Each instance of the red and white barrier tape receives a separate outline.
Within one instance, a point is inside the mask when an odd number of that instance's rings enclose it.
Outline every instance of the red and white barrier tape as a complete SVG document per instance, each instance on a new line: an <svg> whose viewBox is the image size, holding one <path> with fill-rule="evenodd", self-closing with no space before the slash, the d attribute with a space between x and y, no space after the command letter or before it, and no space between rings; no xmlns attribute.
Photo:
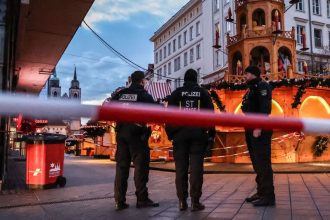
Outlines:
<svg viewBox="0 0 330 220"><path fill-rule="evenodd" d="M93 118L98 120L143 123L165 123L177 126L210 127L217 126L232 127L258 128L267 130L278 129L288 131L294 131L310 133L319 133L330 134L330 120L326 119L306 119L294 118L270 117L259 115L238 115L226 113L219 114L209 111L181 111L176 108L164 108L153 105L124 105L120 103L108 103L102 106L83 105L77 102L54 100L44 100L19 96L0 95L0 115L16 115L21 114L38 118L75 118L80 117Z"/></svg>

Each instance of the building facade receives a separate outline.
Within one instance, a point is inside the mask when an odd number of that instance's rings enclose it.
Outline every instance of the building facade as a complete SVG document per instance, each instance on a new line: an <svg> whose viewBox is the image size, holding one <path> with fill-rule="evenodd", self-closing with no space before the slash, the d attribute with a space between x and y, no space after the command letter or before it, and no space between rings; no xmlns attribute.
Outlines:
<svg viewBox="0 0 330 220"><path fill-rule="evenodd" d="M232 12L231 18L235 18L235 6L242 0L191 0L156 32L151 40L154 44L155 65L154 72L154 81L166 81L171 82L172 90L181 85L185 70L192 68L198 70L200 78L200 83L207 84L222 79L226 70L228 69L227 36L236 36L238 28L236 27L237 21L227 22L226 20ZM310 72L317 73L329 73L330 69L330 0L301 0L295 5L291 7L289 0L283 0L286 6L285 21L284 25L288 31L295 27L295 35L297 43L297 61L295 69L299 72L303 73L303 63L307 62ZM302 45L302 32L305 31L308 49L307 51L301 51ZM222 48L214 47L217 40ZM217 37L217 30L219 34Z"/></svg>
<svg viewBox="0 0 330 220"><path fill-rule="evenodd" d="M158 30L151 39L154 44L154 54L155 58L154 73L154 81L166 81L170 84L172 89L176 88L183 85L183 72L189 68L194 68L201 74L203 70L203 50L204 46L203 41L203 27L202 20L203 16L202 5L202 1L198 0L192 0L186 5Z"/></svg>

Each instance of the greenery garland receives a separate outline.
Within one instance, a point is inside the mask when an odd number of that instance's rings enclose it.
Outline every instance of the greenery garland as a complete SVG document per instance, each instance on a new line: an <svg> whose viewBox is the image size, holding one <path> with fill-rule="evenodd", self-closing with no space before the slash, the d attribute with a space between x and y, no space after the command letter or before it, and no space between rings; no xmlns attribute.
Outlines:
<svg viewBox="0 0 330 220"><path fill-rule="evenodd" d="M225 108L225 104L224 106L220 98L216 92L217 91L212 90L211 89L210 94L213 100L214 101L221 112L226 112Z"/></svg>
<svg viewBox="0 0 330 220"><path fill-rule="evenodd" d="M321 77L311 77L313 78L303 79L285 79L279 80L267 81L271 86L274 89L284 87L291 87L296 86L307 85L311 88L315 88L319 86L324 87L330 88L330 78L326 79L325 79ZM203 85L203 87L209 90L214 89L218 90L227 89L234 91L246 90L247 88L247 84L245 83L232 83L224 81L220 83L214 83L206 85Z"/></svg>
<svg viewBox="0 0 330 220"><path fill-rule="evenodd" d="M287 79L268 81L273 90L277 88L299 86L297 93L294 98L294 102L292 104L292 108L297 108L301 103L301 99L304 94L306 89L309 88L315 88L319 86L324 87L330 88L330 78L326 79L325 79L321 77L311 77L313 78L303 79ZM204 88L210 90L214 89L219 90L228 89L232 91L238 91L245 90L248 88L246 83L232 83L224 81L223 82L214 84L203 85Z"/></svg>
<svg viewBox="0 0 330 220"><path fill-rule="evenodd" d="M318 136L316 139L316 141L313 146L313 152L314 156L318 157L322 156L323 152L328 148L329 140L329 138L327 137L322 136Z"/></svg>
<svg viewBox="0 0 330 220"><path fill-rule="evenodd" d="M300 104L301 104L301 100L303 96L306 92L306 85L301 85L298 89L297 93L294 98L294 101L291 106L292 106L293 109L297 109Z"/></svg>

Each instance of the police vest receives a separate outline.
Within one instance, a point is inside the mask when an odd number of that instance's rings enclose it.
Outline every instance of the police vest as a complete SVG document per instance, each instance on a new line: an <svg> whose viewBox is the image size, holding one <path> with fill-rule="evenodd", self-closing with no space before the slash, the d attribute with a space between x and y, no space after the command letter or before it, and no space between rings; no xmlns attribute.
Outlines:
<svg viewBox="0 0 330 220"><path fill-rule="evenodd" d="M187 91L183 90L182 92L181 90L181 97L179 102L179 106L181 110L188 111L199 111L201 108L201 92L199 91Z"/></svg>

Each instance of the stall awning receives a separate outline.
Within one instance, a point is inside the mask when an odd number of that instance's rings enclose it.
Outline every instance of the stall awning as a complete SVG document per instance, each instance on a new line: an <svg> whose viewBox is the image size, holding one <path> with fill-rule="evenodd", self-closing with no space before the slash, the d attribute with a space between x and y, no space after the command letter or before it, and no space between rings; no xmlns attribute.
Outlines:
<svg viewBox="0 0 330 220"><path fill-rule="evenodd" d="M147 89L148 93L152 95L152 96L155 100L164 99L171 94L171 88L169 84L165 82L150 82L146 89Z"/></svg>

